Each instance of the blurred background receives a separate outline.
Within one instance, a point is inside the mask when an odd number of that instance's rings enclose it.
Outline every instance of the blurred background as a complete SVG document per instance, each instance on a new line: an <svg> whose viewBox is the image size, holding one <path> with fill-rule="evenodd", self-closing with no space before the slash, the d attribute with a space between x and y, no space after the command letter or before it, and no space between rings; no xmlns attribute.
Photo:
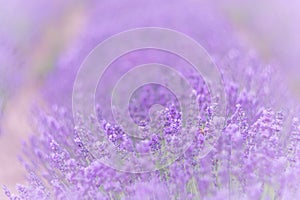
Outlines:
<svg viewBox="0 0 300 200"><path fill-rule="evenodd" d="M36 103L48 107L40 92L47 82L47 76L51 74L58 62L60 56L80 37L85 28L89 23L90 14L93 7L93 2L73 1L30 1L8 1L0 0L0 124L0 161L1 165L0 176L0 185L6 185L10 188L14 188L15 183L25 183L25 171L19 162L18 157L21 153L22 141L26 141L29 135L33 133L30 117L31 106ZM295 0L286 1L280 0L270 0L262 1L256 0L248 1L232 0L228 1L220 0L212 5L219 15L227 20L241 42L250 49L255 50L264 63L274 66L282 75L296 99L300 102L300 2ZM0 199L4 198L3 193L0 193ZM109 5L118 7L117 2L116 5ZM101 0L97 3L101 5ZM107 4L103 4L104 9ZM198 2L194 0L190 2Z"/></svg>

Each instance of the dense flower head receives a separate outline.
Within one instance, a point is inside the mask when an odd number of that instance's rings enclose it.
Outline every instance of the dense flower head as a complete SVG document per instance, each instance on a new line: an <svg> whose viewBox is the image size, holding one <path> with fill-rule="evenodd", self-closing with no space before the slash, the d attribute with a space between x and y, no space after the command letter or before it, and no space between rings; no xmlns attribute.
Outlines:
<svg viewBox="0 0 300 200"><path fill-rule="evenodd" d="M182 136L187 132L183 129L182 114L178 100L169 90L154 84L139 88L130 101L128 109L131 117L146 135L142 140L136 140L124 130L121 125L108 119L105 95L107 91L100 91L98 95L97 116L90 115L89 124L92 130L87 130L75 124L74 118L83 119L82 115L73 116L70 104L70 95L77 70L86 53L102 39L122 28L102 25L108 21L95 17L99 11L104 11L103 16L127 24L125 28L149 25L168 25L170 19L183 19L175 12L169 13L172 17L162 14L168 9L163 2L162 7L152 14L163 17L148 18L150 9L138 20L132 23L130 19L118 18L107 12L104 5L94 7L91 12L90 29L83 31L82 36L71 50L59 60L56 71L43 88L47 103L52 106L48 111L36 107L32 114L35 121L35 133L24 146L24 153L27 159L20 159L28 173L28 186L17 185L18 194L13 194L5 187L5 194L11 199L262 199L285 199L299 196L297 189L300 180L297 176L300 172L300 122L298 118L299 113L291 100L281 101L278 97L287 93L276 71L270 66L264 65L253 51L244 50L229 32L218 35L210 35L210 27L214 27L221 31L230 27L220 22L218 16L210 13L211 8L205 7L202 14L195 14L200 10L189 8L199 22L196 26L179 22L169 26L191 34L197 40L204 43L221 73L228 103L225 123L217 138L213 120L215 112L207 85L201 76L193 71L185 70L183 72L194 91L185 98L194 98L200 112L190 121L198 126L191 134L192 142L186 151L170 164L152 171L133 173L114 169L102 162L100 158L107 158L113 153L107 148L108 144L98 139L105 136L118 152L135 152L136 158L148 152L163 157L163 149L168 148L175 151L182 143ZM146 50L124 58L125 62L117 61L111 65L120 66L106 73L107 85L113 84L115 75L127 70L132 66L153 60L168 63L184 70L187 64L168 54ZM164 106L152 112L148 111L154 103ZM155 127L156 132L149 132L148 126ZM203 19L202 15L209 16L208 22ZM166 78L166 85L173 80ZM94 24L102 24L100 29ZM180 9L180 3L175 8ZM67 83L61 86L63 80Z"/></svg>

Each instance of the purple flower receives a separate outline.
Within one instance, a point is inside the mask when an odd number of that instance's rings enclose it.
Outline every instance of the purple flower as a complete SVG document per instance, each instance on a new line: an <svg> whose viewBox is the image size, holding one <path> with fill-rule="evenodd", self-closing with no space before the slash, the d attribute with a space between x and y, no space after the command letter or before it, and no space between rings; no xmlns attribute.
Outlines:
<svg viewBox="0 0 300 200"><path fill-rule="evenodd" d="M27 159L21 161L28 172L28 186L17 186L18 194L14 195L4 188L6 195L11 199L231 199L282 199L292 196L299 196L297 189L300 160L299 142L300 138L300 123L297 117L299 113L283 85L279 87L280 76L270 67L263 65L255 54L242 48L236 40L229 26L211 4L194 6L195 2L172 4L165 2L146 3L147 9L142 9L144 4L134 1L129 4L119 4L115 7L110 1L94 5L89 11L87 28L82 31L82 35L67 52L59 59L57 68L48 79L43 92L48 103L53 105L48 112L36 108L33 113L37 133L30 140L29 144L23 146ZM128 55L111 65L120 66L114 70L107 71L105 75L107 86L98 96L97 116L90 115L89 123L93 131L76 126L71 111L71 93L76 73L83 59L91 49L107 36L122 30L142 26L163 26L187 33L205 46L221 71L228 103L226 121L219 138L215 139L214 120L214 107L208 88L201 76L184 68L187 64L166 53L147 50ZM108 158L113 154L108 147L94 132L103 134L113 145L118 152L135 152L137 157L150 152L163 157L162 151L165 146L174 151L183 144L182 137L184 124L178 100L170 91L156 85L149 85L139 88L129 103L129 111L132 118L147 135L142 140L137 140L124 131L119 123L111 123L107 116L109 108L104 106L106 90L115 82L115 77L133 66L154 60L178 67L183 66L183 73L193 88L195 99L200 111L192 123L197 124L197 129L192 132L192 143L184 153L171 164L155 171L140 173L121 172L106 165L97 158ZM156 103L165 107L149 115L149 108ZM285 95L290 101L280 101L279 95ZM114 9L119 9L120 17L115 15ZM97 149L97 157L90 149ZM213 148L204 154L209 145ZM148 129L149 125L153 125L156 129ZM78 119L84 121L79 112ZM123 14L134 11L134 14ZM187 9L189 14L183 14Z"/></svg>

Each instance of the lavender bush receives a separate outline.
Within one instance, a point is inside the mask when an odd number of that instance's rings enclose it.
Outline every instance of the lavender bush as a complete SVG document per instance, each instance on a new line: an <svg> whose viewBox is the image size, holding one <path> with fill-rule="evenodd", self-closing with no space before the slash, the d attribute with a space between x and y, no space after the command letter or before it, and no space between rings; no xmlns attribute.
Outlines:
<svg viewBox="0 0 300 200"><path fill-rule="evenodd" d="M145 13L138 12L125 18L117 17L107 10L113 3L103 2L92 7L88 20L88 28L82 31L82 35L59 60L55 71L49 76L43 91L46 101L51 106L48 111L35 107L32 114L35 121L36 132L24 146L25 159L20 159L28 173L28 185L17 185L18 194L13 194L4 186L5 194L11 199L296 199L300 197L297 188L299 183L300 155L299 149L300 131L299 112L279 75L274 68L263 64L255 53L246 49L236 39L230 27L211 4L199 4L197 9L192 6L195 2L179 3L169 7L169 2L159 4L161 9L153 9L158 3L148 3ZM150 123L150 116L155 122L156 131L143 140L137 141L124 131L119 123L112 123L107 117L108 108L103 106L106 99L107 89L115 82L116 76L138 64L154 61L182 67L183 71L194 91L185 98L194 98L200 111L192 122L198 126L192 133L192 143L186 151L171 164L153 171L133 173L116 170L104 164L98 156L109 157L112 152L108 152L105 145L95 139L91 131L78 126L74 121L71 108L71 95L76 72L89 51L109 35L122 30L145 26L161 26L176 29L192 36L206 48L219 69L222 77L226 95L227 104L225 122L217 139L211 140L216 134L213 124L214 108L207 85L201 76L193 71L186 70L186 64L169 54L147 50L127 55L122 62L111 63L117 68L106 72L105 87L103 91L97 91L97 116L90 115L88 122L94 132L103 134L114 146L117 152L134 152L138 155L147 152L161 154L163 146L179 147L181 135L185 133L183 129L182 114L177 97L169 91L158 85L150 85L139 88L129 103L129 112L134 121L143 129ZM132 11L131 5L136 9L143 5L134 1L129 5L121 4L121 12ZM148 111L153 104L160 104L164 106L149 116ZM80 120L86 121L80 113L76 117ZM181 14L184 9L189 9L189 14ZM208 145L211 147L207 153L203 154ZM97 154L88 147L92 146L97 150ZM173 82L166 77L166 84Z"/></svg>

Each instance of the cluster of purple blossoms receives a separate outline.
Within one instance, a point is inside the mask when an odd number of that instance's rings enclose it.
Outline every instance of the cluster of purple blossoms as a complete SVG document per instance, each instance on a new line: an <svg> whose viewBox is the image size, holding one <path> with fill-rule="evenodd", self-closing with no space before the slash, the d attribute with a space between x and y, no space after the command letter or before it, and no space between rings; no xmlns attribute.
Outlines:
<svg viewBox="0 0 300 200"><path fill-rule="evenodd" d="M230 103L228 109L228 117L220 137L213 145L213 149L204 157L199 155L207 138L210 134L209 120L199 119L199 130L194 133L193 143L185 153L169 166L152 172L138 173L121 172L105 165L97 159L86 149L78 135L81 130L75 128L70 110L64 107L54 106L50 114L40 111L34 112L37 120L37 130L40 135L31 137L29 146L24 146L24 152L31 162L22 161L29 173L29 186L17 186L19 194L15 196L6 190L7 196L13 199L150 199L225 199L231 198L254 199L264 198L277 199L297 196L297 186L300 180L296 175L299 171L299 154L300 126L298 118L294 118L289 122L283 111L264 106L264 102L255 94L265 95L262 87L253 93L252 88L240 91L235 82L226 82L226 89ZM156 151L160 149L162 142L171 138L175 139L181 127L180 113L171 100L164 110L160 112L162 134L153 134L149 141L144 141L136 146L127 134L116 124L110 124L104 121L99 128L116 147L130 152L139 145L138 151ZM147 108L147 100L152 98L153 91L147 87L141 91L141 97L132 103L133 108L139 99L142 103L140 109L132 109L134 114ZM258 81L262 84L267 84L266 80L253 75L248 77L250 81ZM197 95L200 96L205 89L203 85L197 89ZM204 104L202 99L198 97L200 106ZM206 117L210 114L209 107L205 106L207 110ZM148 116L140 114L142 119ZM201 85L199 80L196 85ZM153 90L158 90L154 86Z"/></svg>
<svg viewBox="0 0 300 200"><path fill-rule="evenodd" d="M224 26L219 24L219 18L208 13L206 6L202 15L190 8L195 18L199 20L199 25L195 26L179 23L169 27L178 29L197 36L197 40L204 43L222 74L228 103L225 124L217 140L211 140L215 133L211 121L214 111L206 84L200 76L191 72L184 72L195 92L190 97L194 95L201 112L195 122L199 127L192 134L192 143L186 151L172 163L154 171L139 173L122 172L105 165L86 147L84 139L91 138L91 133L75 125L70 107L70 94L77 69L87 52L106 35L118 31L119 27L108 27L106 31L98 28L87 31L81 39L78 50L67 52L68 57L63 56L58 65L62 65L50 79L44 91L46 97L53 96L60 100L47 111L36 108L33 112L36 133L30 138L30 142L24 145L24 153L28 159L20 159L28 172L28 185L17 185L18 194L11 194L8 188L4 188L6 195L11 199L208 199L298 199L300 194L297 189L300 179L297 175L300 171L300 122L297 117L298 111L292 101L280 101L280 95L287 96L284 86L278 84L280 77L269 67L262 64L252 51L248 52L234 42L224 34L218 40L216 35L211 35L209 27L217 27L222 31ZM97 116L91 116L90 122L97 132L104 134L117 150L142 153L147 152L159 152L166 144L175 148L180 141L182 130L181 112L176 97L167 90L156 85L150 85L139 89L128 108L132 118L143 129L150 123L150 116L155 118L157 132L150 133L146 140L136 141L117 124L111 123L105 117L106 108L98 105ZM123 69L128 65L155 60L175 65L184 65L170 55L157 56L157 53L144 51L128 57L126 63L122 65ZM154 13L162 22L152 21L144 15L145 19L125 28L147 25L166 26L171 18L182 19L178 14L170 13L170 19L161 14L168 9L162 9ZM149 116L148 111L153 104L162 104L164 108ZM107 156L111 152L106 152L105 147L99 145L99 155ZM100 11L107 12L101 5L90 16ZM202 154L208 144L211 148L210 152ZM206 15L210 16L207 23L201 18ZM55 99L49 97L48 104L54 104ZM91 21L93 25L104 21L97 22L99 18ZM87 46L81 43L86 43L86 38L91 38ZM178 4L173 9L187 6ZM193 29L200 29L200 35ZM108 79L113 79L108 71ZM127 22L126 19L117 19L113 19ZM91 146L97 141L91 140ZM59 78L54 83L53 78ZM56 95L51 94L55 89ZM66 83L59 87L62 82ZM115 69L112 74L117 73ZM227 42L222 43L227 38Z"/></svg>

